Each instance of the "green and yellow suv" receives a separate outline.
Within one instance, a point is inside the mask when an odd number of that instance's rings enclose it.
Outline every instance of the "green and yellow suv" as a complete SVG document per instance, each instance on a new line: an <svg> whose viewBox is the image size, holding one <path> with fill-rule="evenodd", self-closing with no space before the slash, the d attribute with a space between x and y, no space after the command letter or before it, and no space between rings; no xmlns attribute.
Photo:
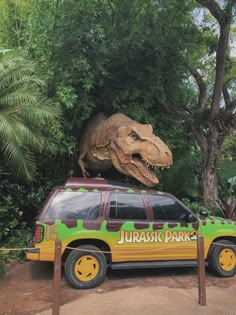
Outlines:
<svg viewBox="0 0 236 315"><path fill-rule="evenodd" d="M73 287L80 289L96 287L104 280L108 266L113 269L132 268L181 267L197 265L197 233L204 235L204 256L210 270L218 276L227 277L234 276L236 269L236 222L216 217L204 215L198 217L175 197L167 193L127 186L100 178L89 179L79 178L70 178L64 186L55 188L48 197L37 219L33 242L29 247L27 258L31 260L48 261L54 261L54 246L57 239L62 240L62 258L64 265L66 278Z"/></svg>

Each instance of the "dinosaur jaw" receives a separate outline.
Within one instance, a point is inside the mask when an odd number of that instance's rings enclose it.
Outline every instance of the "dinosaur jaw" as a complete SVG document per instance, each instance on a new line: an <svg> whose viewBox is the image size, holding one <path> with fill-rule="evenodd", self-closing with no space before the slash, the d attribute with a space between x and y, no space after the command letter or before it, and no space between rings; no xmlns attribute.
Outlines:
<svg viewBox="0 0 236 315"><path fill-rule="evenodd" d="M121 153L117 154L116 155L114 151L111 155L111 157L113 164L116 169L124 174L131 176L135 178L139 181L145 185L149 187L152 187L159 183L159 179L158 178L154 172L152 172L151 168L168 168L171 166L169 165L163 165L160 163L152 163L143 157L141 154L137 153L130 155L126 155Z"/></svg>
<svg viewBox="0 0 236 315"><path fill-rule="evenodd" d="M138 180L144 184L149 187L151 187L159 183L159 181L158 177L154 174L146 163L136 158L133 158L132 161L131 165L129 167L129 175L133 176L134 177Z"/></svg>
<svg viewBox="0 0 236 315"><path fill-rule="evenodd" d="M139 154L133 154L132 157L132 165L130 170L131 172L136 174L136 176L135 177L133 173L132 176L137 178L139 181L148 186L151 187L159 183L159 180L155 173L151 170L154 169L161 168L161 169L170 167L170 165L164 165L160 163L155 163L148 161L142 155L138 153Z"/></svg>

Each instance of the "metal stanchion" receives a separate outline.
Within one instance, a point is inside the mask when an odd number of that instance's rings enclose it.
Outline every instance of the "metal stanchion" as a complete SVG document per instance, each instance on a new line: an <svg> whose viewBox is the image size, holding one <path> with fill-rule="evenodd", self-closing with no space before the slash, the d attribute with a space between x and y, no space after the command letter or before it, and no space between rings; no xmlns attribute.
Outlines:
<svg viewBox="0 0 236 315"><path fill-rule="evenodd" d="M53 287L53 300L52 311L52 315L59 315L60 309L60 293L61 273L61 249L62 245L61 240L56 240L55 243L55 251L54 268Z"/></svg>
<svg viewBox="0 0 236 315"><path fill-rule="evenodd" d="M206 306L206 295L205 276L205 269L204 250L204 238L202 235L198 235L197 238L197 249L198 267L198 288L199 304L202 306Z"/></svg>

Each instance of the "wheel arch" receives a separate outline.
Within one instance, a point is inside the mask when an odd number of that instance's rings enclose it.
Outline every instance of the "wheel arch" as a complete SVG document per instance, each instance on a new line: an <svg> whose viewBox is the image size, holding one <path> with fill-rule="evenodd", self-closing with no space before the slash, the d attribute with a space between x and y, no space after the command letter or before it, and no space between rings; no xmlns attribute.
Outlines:
<svg viewBox="0 0 236 315"><path fill-rule="evenodd" d="M108 266L111 263L112 259L111 249L110 247L105 241L97 239L86 238L84 239L79 239L71 241L67 246L68 247L76 248L82 245L92 245L97 247L102 251L104 252L104 255L106 258ZM62 257L62 261L64 262L69 254L71 250L71 249L66 248L63 253Z"/></svg>
<svg viewBox="0 0 236 315"><path fill-rule="evenodd" d="M235 246L236 244L236 237L232 236L222 236L215 238L210 245L207 255L207 259L208 258L210 253L211 253L211 249L215 242L216 244L216 242L220 243L220 241L229 241L233 243Z"/></svg>

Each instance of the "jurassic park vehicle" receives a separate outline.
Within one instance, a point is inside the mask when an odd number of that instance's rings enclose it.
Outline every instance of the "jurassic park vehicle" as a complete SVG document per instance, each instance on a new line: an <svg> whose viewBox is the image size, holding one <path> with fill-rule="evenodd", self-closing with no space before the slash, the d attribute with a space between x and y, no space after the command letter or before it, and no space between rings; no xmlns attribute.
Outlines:
<svg viewBox="0 0 236 315"><path fill-rule="evenodd" d="M66 280L76 289L86 289L95 287L103 282L108 267L113 269L136 268L182 267L197 266L197 233L204 235L204 252L206 264L213 273L221 277L232 277L236 271L236 222L216 217L204 215L199 217L173 196L167 193L127 186L100 178L89 179L83 178L69 178L64 186L55 188L50 194L37 218L33 241L27 252L27 258L31 260L54 262L54 254L55 240L59 238L62 242L62 260L64 264Z"/></svg>

